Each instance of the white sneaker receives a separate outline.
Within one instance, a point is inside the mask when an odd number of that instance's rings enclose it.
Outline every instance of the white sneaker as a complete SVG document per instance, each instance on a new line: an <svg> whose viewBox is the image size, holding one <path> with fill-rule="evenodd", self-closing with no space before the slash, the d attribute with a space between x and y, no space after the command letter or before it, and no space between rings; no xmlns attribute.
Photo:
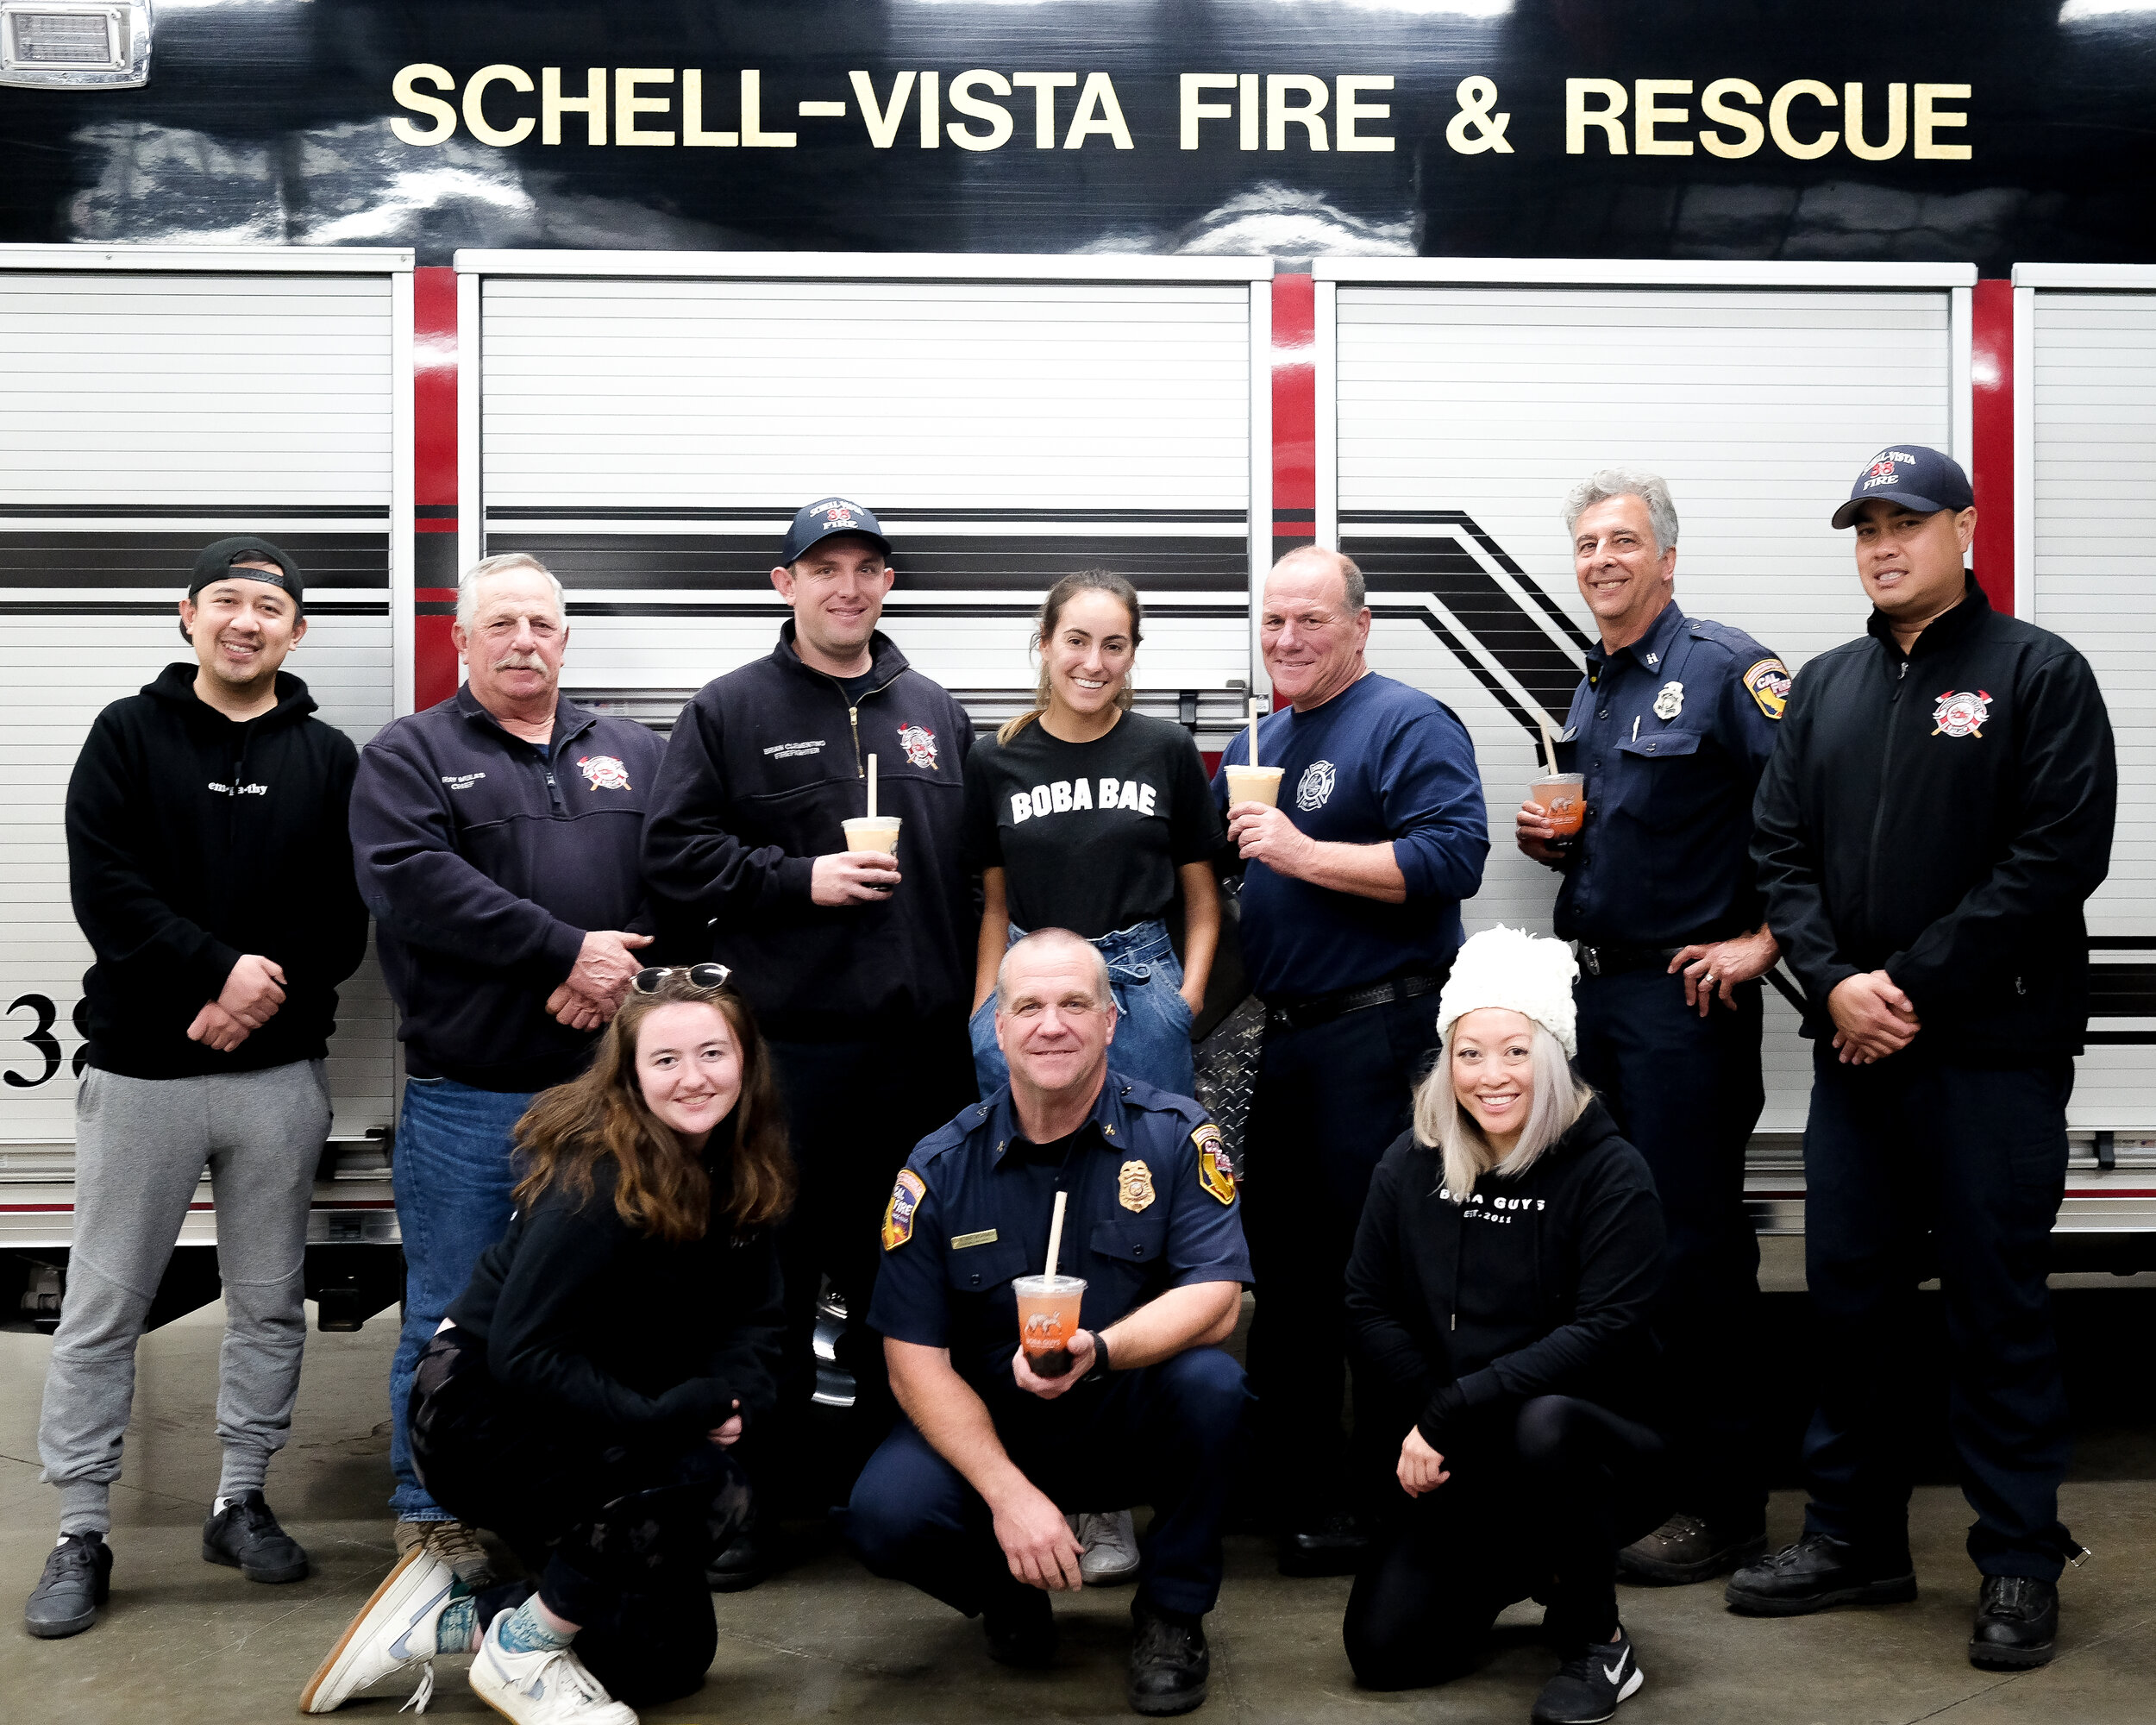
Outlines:
<svg viewBox="0 0 2156 1725"><path fill-rule="evenodd" d="M637 1715L625 1704L614 1701L569 1647L518 1654L502 1647L499 1632L512 1613L505 1611L494 1618L467 1673L472 1689L485 1703L520 1725L637 1725Z"/></svg>
<svg viewBox="0 0 2156 1725"><path fill-rule="evenodd" d="M303 1713L323 1714L335 1710L354 1694L397 1671L415 1665L421 1667L421 1682L410 1705L423 1712L433 1689L432 1659L436 1657L437 1623L450 1601L456 1578L448 1563L417 1547L403 1557L352 1622L303 1690L300 1704Z"/></svg>
<svg viewBox="0 0 2156 1725"><path fill-rule="evenodd" d="M1131 1512L1082 1513L1071 1518L1074 1533L1083 1550L1081 1566L1082 1580L1088 1586L1114 1586L1133 1580L1139 1571L1140 1559Z"/></svg>
<svg viewBox="0 0 2156 1725"><path fill-rule="evenodd" d="M400 1554L421 1548L447 1563L467 1588L476 1594L496 1581L490 1557L479 1539L477 1528L456 1521L398 1521L394 1530L396 1546Z"/></svg>

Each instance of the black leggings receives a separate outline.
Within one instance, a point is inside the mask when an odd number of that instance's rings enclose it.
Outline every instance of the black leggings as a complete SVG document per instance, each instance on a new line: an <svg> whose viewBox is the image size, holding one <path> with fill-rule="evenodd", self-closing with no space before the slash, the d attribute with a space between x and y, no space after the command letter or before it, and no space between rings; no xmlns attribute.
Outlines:
<svg viewBox="0 0 2156 1725"><path fill-rule="evenodd" d="M1469 1671L1485 1653L1495 1619L1509 1604L1531 1595L1545 1603L1550 1638L1569 1646L1609 1637L1618 1625L1614 1576L1617 1550L1658 1525L1665 1513L1662 1440L1651 1430L1576 1397L1546 1396L1469 1422L1445 1457L1451 1480L1406 1505L1392 1536L1357 1578L1343 1627L1346 1653L1362 1685L1388 1690L1442 1683Z"/></svg>
<svg viewBox="0 0 2156 1725"><path fill-rule="evenodd" d="M481 1623L536 1593L549 1609L580 1626L577 1654L617 1699L640 1707L692 1693L701 1685L717 1647L717 1633L705 1571L745 1520L750 1496L745 1478L731 1455L701 1435L659 1438L597 1429L504 1388L488 1372L484 1342L455 1328L438 1333L419 1358L409 1421L415 1465L429 1494L459 1519L498 1533L540 1578L487 1590L478 1600Z"/></svg>

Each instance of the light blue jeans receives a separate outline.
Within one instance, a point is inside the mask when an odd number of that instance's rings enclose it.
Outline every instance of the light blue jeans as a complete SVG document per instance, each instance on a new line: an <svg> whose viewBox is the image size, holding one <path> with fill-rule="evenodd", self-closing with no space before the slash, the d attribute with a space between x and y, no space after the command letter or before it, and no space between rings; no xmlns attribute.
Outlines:
<svg viewBox="0 0 2156 1725"><path fill-rule="evenodd" d="M1118 1016L1108 1063L1114 1070L1180 1096L1194 1095L1195 1082L1191 1032L1193 1014L1179 993L1185 978L1164 923L1156 920L1108 933L1090 942L1106 960ZM1007 1065L995 1040L993 995L972 1016L969 1029L980 1095L985 1100L1010 1081ZM1012 944L1027 932L1013 925L1009 933Z"/></svg>
<svg viewBox="0 0 2156 1725"><path fill-rule="evenodd" d="M396 1484L390 1502L399 1520L420 1521L452 1519L423 1488L412 1464L406 1409L419 1356L468 1282L479 1256L505 1233L513 1211L513 1126L531 1104L536 1093L496 1093L445 1078L406 1081L392 1156L392 1181L406 1269L404 1321L391 1367L392 1465Z"/></svg>

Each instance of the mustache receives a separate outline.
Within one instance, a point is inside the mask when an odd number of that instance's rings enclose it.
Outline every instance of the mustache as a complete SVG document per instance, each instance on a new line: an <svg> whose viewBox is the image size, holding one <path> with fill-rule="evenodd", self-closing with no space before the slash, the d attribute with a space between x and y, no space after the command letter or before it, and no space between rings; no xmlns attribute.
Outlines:
<svg viewBox="0 0 2156 1725"><path fill-rule="evenodd" d="M493 662L491 668L496 671L521 668L545 671L548 668L544 659L536 654L512 652Z"/></svg>

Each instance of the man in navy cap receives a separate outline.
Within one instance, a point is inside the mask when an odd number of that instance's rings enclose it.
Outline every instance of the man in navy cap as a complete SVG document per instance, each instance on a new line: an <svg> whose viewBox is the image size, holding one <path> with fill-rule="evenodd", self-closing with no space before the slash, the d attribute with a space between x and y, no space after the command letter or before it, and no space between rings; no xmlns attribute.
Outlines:
<svg viewBox="0 0 2156 1725"><path fill-rule="evenodd" d="M992 1658L1020 1667L1050 1664L1057 1635L1049 1595L1081 1587L1081 1552L1064 1514L1150 1502L1155 1515L1142 1547L1126 1696L1135 1711L1154 1716L1187 1713L1206 1700L1210 1657L1201 1622L1217 1601L1222 1574L1221 1524L1248 1402L1243 1371L1219 1346L1235 1329L1250 1270L1235 1177L1220 1152L1220 1134L1199 1104L1117 1075L1109 1061L1117 1013L1101 954L1069 930L1039 930L1011 945L997 973L996 1038L1010 1069L1010 1083L923 1139L892 1188L881 1236L886 1258L870 1319L885 1339L893 1387L906 1415L862 1471L848 1513L848 1535L872 1571L912 1584L984 1624ZM1065 1201L1056 1269L1086 1283L1064 1373L1050 1376L1020 1349L1015 1279L1045 1269L1059 1195Z"/></svg>
<svg viewBox="0 0 2156 1725"><path fill-rule="evenodd" d="M974 738L968 713L943 687L916 671L877 624L894 578L890 545L873 512L843 498L826 497L798 511L770 575L792 612L772 653L712 681L689 702L674 729L645 831L645 869L651 887L698 950L730 966L771 1042L801 1178L801 1197L784 1241L790 1349L780 1419L750 1466L768 1484L775 1460L799 1455L796 1428L813 1388L812 1331L820 1280L827 1275L858 1320L877 1274L876 1215L910 1148L975 1094L968 1029L975 916L962 864L963 762ZM896 852L850 848L842 822L866 814L868 761L877 759L878 813L899 819ZM730 1547L714 1584L752 1585L768 1568L771 1550L763 1521ZM859 1365L874 1380L875 1351L864 1348Z"/></svg>
<svg viewBox="0 0 2156 1725"><path fill-rule="evenodd" d="M291 1583L308 1574L308 1554L282 1530L264 1496L266 1468L288 1438L304 1346L304 1257L315 1172L332 1118L325 1058L341 984L363 957L367 921L355 884L345 817L357 760L351 739L320 718L304 683L281 668L306 633L301 570L266 539L222 539L202 552L179 616L193 656L97 716L67 787L66 826L71 902L95 959L83 982L87 1038L77 1101L76 1231L37 1438L46 1481L60 1490L60 1537L25 1610L30 1634L59 1639L91 1628L112 1575L110 1498L129 1418L136 1343L200 1180L212 1180L226 1313L216 1418L223 1460L201 1552L260 1583Z"/></svg>
<svg viewBox="0 0 2156 1725"><path fill-rule="evenodd" d="M1774 742L1789 681L1782 660L1742 630L1683 613L1673 599L1679 520L1665 480L1652 473L1620 468L1597 472L1573 488L1564 505L1580 592L1599 629L1552 765L1583 775L1586 825L1567 847L1539 803L1526 802L1514 818L1522 852L1565 873L1554 910L1557 935L1579 942L1579 1066L1651 1165L1667 1221L1667 1264L1655 1323L1671 1366L1666 1420L1680 1485L1669 1521L1620 1554L1634 1578L1658 1584L1696 1583L1764 1552L1764 1477L1756 1436L1757 1239L1743 1193L1746 1147L1763 1107L1761 981L1779 952L1763 915L1750 855L1752 798Z"/></svg>
<svg viewBox="0 0 2156 1725"><path fill-rule="evenodd" d="M2065 640L1995 612L1964 563L1977 517L1966 474L1940 452L1907 442L1878 451L1833 520L1854 530L1858 576L1874 607L1865 637L1816 657L1799 673L1756 802L1754 851L1770 922L1807 994L1815 1076L1805 1137L1808 1273L1824 1377L1804 1447L1812 1497L1800 1540L1733 1576L1727 1598L1737 1610L1774 1616L1915 1597L1906 1522L1912 1477L1904 1391L1916 1285L1937 1275L1947 1317L1952 1436L1974 1520L1966 1544L1983 1579L1968 1657L1982 1668L2026 1669L2053 1657L2062 1565L2081 1552L2057 1515L2071 1433L2046 1289L2047 1241L2061 1201L2067 1155L2065 1109L2090 1007L2084 902L2108 872L2118 786L2111 729L2090 666Z"/></svg>

